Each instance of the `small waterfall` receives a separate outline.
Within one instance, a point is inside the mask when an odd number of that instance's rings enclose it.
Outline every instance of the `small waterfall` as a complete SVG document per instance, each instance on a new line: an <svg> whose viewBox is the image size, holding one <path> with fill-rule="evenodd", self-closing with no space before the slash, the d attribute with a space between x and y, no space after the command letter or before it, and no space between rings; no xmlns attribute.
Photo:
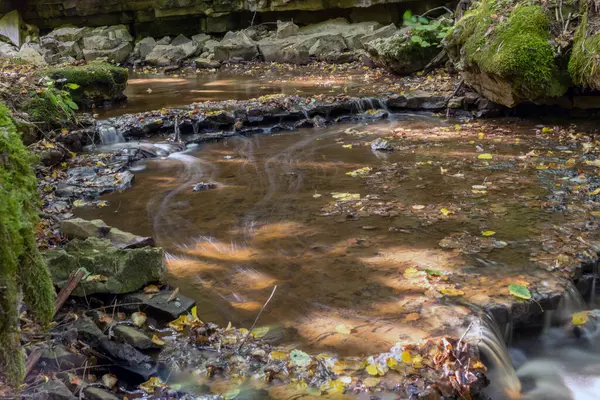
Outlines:
<svg viewBox="0 0 600 400"><path fill-rule="evenodd" d="M193 129L193 133L194 135L198 135L199 131L199 128L200 124L198 119L194 119L196 120L193 120L192 125Z"/></svg>
<svg viewBox="0 0 600 400"><path fill-rule="evenodd" d="M104 145L110 145L118 143L124 143L125 139L121 133L117 131L115 127L108 125L99 125L98 130L101 142Z"/></svg>
<svg viewBox="0 0 600 400"><path fill-rule="evenodd" d="M489 368L489 377L492 382L506 392L517 393L521 393L521 383L517 376L511 360L509 352L504 340L504 336L501 331L498 325L491 315L484 312L479 322L479 326L473 330L468 339L471 344L477 346L482 354Z"/></svg>
<svg viewBox="0 0 600 400"><path fill-rule="evenodd" d="M566 283L565 292L558 305L555 315L557 322L562 325L566 322L571 320L573 314L587 309L586 303L581 294L570 280Z"/></svg>
<svg viewBox="0 0 600 400"><path fill-rule="evenodd" d="M350 101L355 105L355 106L358 112L359 113L363 113L365 110L361 99L355 98Z"/></svg>
<svg viewBox="0 0 600 400"><path fill-rule="evenodd" d="M387 112L389 112L386 101L379 98L376 98L375 100L379 107L381 109Z"/></svg>

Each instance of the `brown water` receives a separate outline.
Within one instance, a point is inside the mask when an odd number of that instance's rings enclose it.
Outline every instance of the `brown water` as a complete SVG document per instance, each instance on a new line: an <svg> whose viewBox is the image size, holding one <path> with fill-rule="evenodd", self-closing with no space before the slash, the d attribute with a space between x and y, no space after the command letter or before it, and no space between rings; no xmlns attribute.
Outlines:
<svg viewBox="0 0 600 400"><path fill-rule="evenodd" d="M268 136L236 137L202 146L170 157L147 161L132 190L103 196L111 203L108 207L78 209L78 216L89 219L100 218L110 225L142 235L151 235L168 251L169 281L184 294L198 301L198 316L205 321L249 327L276 284L278 289L259 322L282 340L312 351L331 350L347 355L370 354L386 350L398 341L411 342L447 334L462 335L472 311L466 304L512 303L506 288L509 283L524 282L549 291L561 284L555 276L532 265L531 254L543 246L535 236L556 225L568 222L567 216L547 213L540 207L548 191L541 186L536 169L513 161L533 148L532 126L514 126L478 136L477 129L458 130L453 123L425 115L403 115L392 120L366 124L346 124ZM470 233L472 251L442 249L438 243L450 234ZM488 251L479 251L480 232L491 231L509 247ZM373 152L368 144L377 137L387 137L400 148L390 153ZM369 178L350 177L347 172L368 166L381 171ZM477 144L494 153L493 168L477 158ZM335 202L332 192L360 193L361 201ZM191 189L197 182L217 182L219 188L194 193ZM444 279L425 276L424 269L437 270L446 275ZM473 193L472 185L486 185L487 194ZM462 296L453 296L452 290L462 290ZM348 335L340 327L352 329Z"/></svg>
<svg viewBox="0 0 600 400"><path fill-rule="evenodd" d="M96 110L102 119L121 115L127 113L137 113L151 110L188 105L195 102L210 101L245 100L266 95L278 94L311 96L321 94L339 94L378 93L377 88L372 85L372 80L367 78L364 74L350 73L342 76L321 71L311 76L302 76L300 72L288 71L282 71L262 76L250 75L235 75L228 73L173 75L166 75L146 74L131 72L127 88L124 93L128 99L126 103L107 109Z"/></svg>

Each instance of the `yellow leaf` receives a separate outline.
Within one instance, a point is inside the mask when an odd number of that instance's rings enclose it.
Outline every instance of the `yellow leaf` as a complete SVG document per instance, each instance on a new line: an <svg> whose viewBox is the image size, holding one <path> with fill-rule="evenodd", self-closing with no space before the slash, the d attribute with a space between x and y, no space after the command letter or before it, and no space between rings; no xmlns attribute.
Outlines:
<svg viewBox="0 0 600 400"><path fill-rule="evenodd" d="M159 293L160 289L155 285L146 285L148 286L144 287L143 292L146 294L154 294Z"/></svg>
<svg viewBox="0 0 600 400"><path fill-rule="evenodd" d="M464 292L455 288L444 288L440 290L440 293L450 296L461 296L465 294Z"/></svg>
<svg viewBox="0 0 600 400"><path fill-rule="evenodd" d="M421 276L421 274L419 270L413 267L409 267L404 271L403 276L408 279L417 277Z"/></svg>
<svg viewBox="0 0 600 400"><path fill-rule="evenodd" d="M450 214L452 214L452 211L451 211L446 208L442 208L440 211L443 215L448 216Z"/></svg>
<svg viewBox="0 0 600 400"><path fill-rule="evenodd" d="M423 360L421 356L417 354L417 355L413 357L412 362L413 367L419 369L419 368L423 368L422 360L423 362Z"/></svg>
<svg viewBox="0 0 600 400"><path fill-rule="evenodd" d="M366 368L367 373L371 375L375 376L379 375L379 372L377 366L372 364L369 364Z"/></svg>
<svg viewBox="0 0 600 400"><path fill-rule="evenodd" d="M401 358L404 363L409 363L412 361L412 357L410 353L406 350L401 354Z"/></svg>
<svg viewBox="0 0 600 400"><path fill-rule="evenodd" d="M368 387L372 387L377 386L380 382L380 378L372 377L370 377L365 379L364 378L363 383Z"/></svg>
<svg viewBox="0 0 600 400"><path fill-rule="evenodd" d="M397 360L394 358L391 357L386 360L386 365L390 368L392 368L396 366L397 364Z"/></svg>
<svg viewBox="0 0 600 400"><path fill-rule="evenodd" d="M600 194L600 187L595 190L589 193L589 195L596 195Z"/></svg>
<svg viewBox="0 0 600 400"><path fill-rule="evenodd" d="M483 132L479 132L478 135L478 139L481 140L484 138L484 134Z"/></svg>
<svg viewBox="0 0 600 400"><path fill-rule="evenodd" d="M339 375L343 373L348 367L348 365L346 362L340 361L336 361L338 362L335 362L333 367L332 370L335 373Z"/></svg>
<svg viewBox="0 0 600 400"><path fill-rule="evenodd" d="M347 326L343 324L338 324L335 329L338 333L346 335L350 335L351 333L351 329L347 327Z"/></svg>
<svg viewBox="0 0 600 400"><path fill-rule="evenodd" d="M288 353L280 351L274 351L270 353L270 358L274 360L277 360L284 361L288 359L289 355Z"/></svg>
<svg viewBox="0 0 600 400"><path fill-rule="evenodd" d="M596 217L600 217L600 211L594 211L590 212L590 214Z"/></svg>
<svg viewBox="0 0 600 400"><path fill-rule="evenodd" d="M147 319L147 317L145 313L141 312L136 312L131 315L132 322L138 327L140 327L144 325Z"/></svg>
<svg viewBox="0 0 600 400"><path fill-rule="evenodd" d="M489 231L484 231L482 232L482 236L487 237L495 235L496 233L495 231L487 230Z"/></svg>
<svg viewBox="0 0 600 400"><path fill-rule="evenodd" d="M197 307L195 306L190 310L191 314L194 319L198 319L197 314Z"/></svg>
<svg viewBox="0 0 600 400"><path fill-rule="evenodd" d="M546 133L552 133L553 131L553 129L552 128L544 127L542 129L542 133L548 134Z"/></svg>
<svg viewBox="0 0 600 400"><path fill-rule="evenodd" d="M265 336L269 331L269 327L265 326L263 327L258 327L253 329L251 333L255 338L261 338Z"/></svg>
<svg viewBox="0 0 600 400"><path fill-rule="evenodd" d="M73 203L74 207L82 207L86 205L86 202L83 200L75 200Z"/></svg>
<svg viewBox="0 0 600 400"><path fill-rule="evenodd" d="M139 388L146 392L147 393L154 393L155 388L160 387L164 387L164 385L160 380L158 377L151 377L149 380L139 385Z"/></svg>
<svg viewBox="0 0 600 400"><path fill-rule="evenodd" d="M575 325L584 325L588 320L588 311L583 311L575 313L572 316L572 323Z"/></svg>
<svg viewBox="0 0 600 400"><path fill-rule="evenodd" d="M163 346L167 343L164 340L160 339L157 335L153 335L152 339L152 343L158 346Z"/></svg>
<svg viewBox="0 0 600 400"><path fill-rule="evenodd" d="M346 149L352 149L353 145L351 144L348 144L341 146Z"/></svg>
<svg viewBox="0 0 600 400"><path fill-rule="evenodd" d="M493 158L492 154L486 153L485 153L478 155L478 157L476 158L483 160L489 160L493 159Z"/></svg>

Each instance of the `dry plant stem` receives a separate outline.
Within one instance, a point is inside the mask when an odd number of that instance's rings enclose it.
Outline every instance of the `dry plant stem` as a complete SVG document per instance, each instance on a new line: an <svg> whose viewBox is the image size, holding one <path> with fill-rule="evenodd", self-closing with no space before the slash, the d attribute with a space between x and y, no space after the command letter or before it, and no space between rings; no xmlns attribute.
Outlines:
<svg viewBox="0 0 600 400"><path fill-rule="evenodd" d="M245 343L247 339L251 334L252 331L256 325L262 313L275 294L277 287L277 285L275 285L272 292L270 296L262 307L254 321L248 333L236 351L236 355L239 352Z"/></svg>

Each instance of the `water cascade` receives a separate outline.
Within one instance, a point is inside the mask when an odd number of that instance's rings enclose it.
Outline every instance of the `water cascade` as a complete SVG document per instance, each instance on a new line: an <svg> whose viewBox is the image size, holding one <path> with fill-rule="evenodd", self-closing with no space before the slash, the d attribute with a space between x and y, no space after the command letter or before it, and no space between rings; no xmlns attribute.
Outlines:
<svg viewBox="0 0 600 400"><path fill-rule="evenodd" d="M115 127L108 125L98 125L98 129L100 140L103 145L110 145L118 143L122 143L126 142L126 141L122 134L117 131Z"/></svg>

